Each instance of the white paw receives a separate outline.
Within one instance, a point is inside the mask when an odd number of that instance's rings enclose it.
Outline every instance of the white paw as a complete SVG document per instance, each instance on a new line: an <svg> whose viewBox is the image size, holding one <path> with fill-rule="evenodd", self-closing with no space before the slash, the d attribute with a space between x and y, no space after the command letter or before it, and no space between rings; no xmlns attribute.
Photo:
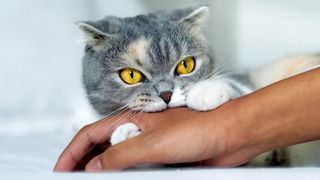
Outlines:
<svg viewBox="0 0 320 180"><path fill-rule="evenodd" d="M115 130L112 134L110 141L111 144L114 145L124 141L128 139L136 136L140 134L140 130L139 127L132 123L127 123L122 125L121 125L115 129Z"/></svg>
<svg viewBox="0 0 320 180"><path fill-rule="evenodd" d="M205 80L194 85L190 90L187 97L187 106L192 109L199 111L206 111L214 109L218 107L231 99L230 90L231 89L229 85L222 81L216 80Z"/></svg>

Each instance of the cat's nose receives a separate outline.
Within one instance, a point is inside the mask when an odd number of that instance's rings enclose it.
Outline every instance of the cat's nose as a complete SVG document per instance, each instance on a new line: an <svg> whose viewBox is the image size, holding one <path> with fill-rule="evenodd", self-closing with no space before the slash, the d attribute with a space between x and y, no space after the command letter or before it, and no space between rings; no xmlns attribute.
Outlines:
<svg viewBox="0 0 320 180"><path fill-rule="evenodd" d="M170 102L172 94L174 94L170 91L164 91L166 92L162 92L161 91L160 96L164 101L167 105L169 102Z"/></svg>

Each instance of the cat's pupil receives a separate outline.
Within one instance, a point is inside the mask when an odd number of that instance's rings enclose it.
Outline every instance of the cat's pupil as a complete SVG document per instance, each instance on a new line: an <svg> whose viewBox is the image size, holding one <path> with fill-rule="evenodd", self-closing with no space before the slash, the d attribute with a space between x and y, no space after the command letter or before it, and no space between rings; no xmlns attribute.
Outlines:
<svg viewBox="0 0 320 180"><path fill-rule="evenodd" d="M131 69L130 71L130 77L133 78L134 77L134 73Z"/></svg>
<svg viewBox="0 0 320 180"><path fill-rule="evenodd" d="M182 62L184 67L187 69L187 65L185 61Z"/></svg>

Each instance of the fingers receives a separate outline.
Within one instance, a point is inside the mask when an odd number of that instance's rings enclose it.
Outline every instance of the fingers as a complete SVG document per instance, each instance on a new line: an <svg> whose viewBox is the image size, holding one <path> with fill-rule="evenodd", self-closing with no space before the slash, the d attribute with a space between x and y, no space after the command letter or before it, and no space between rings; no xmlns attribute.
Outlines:
<svg viewBox="0 0 320 180"><path fill-rule="evenodd" d="M157 157L152 155L154 151L151 146L147 147L146 145L151 143L144 143L144 135L140 135L124 142L111 147L102 154L93 159L88 163L86 167L86 171L93 172L105 170L119 170L124 169L135 166L141 164L155 162Z"/></svg>
<svg viewBox="0 0 320 180"><path fill-rule="evenodd" d="M92 125L88 126L86 126L80 130L74 138L60 156L58 160L54 169L54 171L59 171L57 172L66 171L70 171L74 169L74 168L77 164L82 158L84 156L91 150L92 146L95 142L92 142L93 138L90 137L89 133L92 127Z"/></svg>
<svg viewBox="0 0 320 180"><path fill-rule="evenodd" d="M249 162L251 158L250 157L247 153L242 151L238 151L238 152L233 153L222 156L216 157L216 158L203 161L200 163L202 166L227 167L235 167L240 166Z"/></svg>
<svg viewBox="0 0 320 180"><path fill-rule="evenodd" d="M104 144L106 145L101 145L93 147L93 149L82 158L73 169L73 171L83 171L85 168L88 162L95 157L103 153L106 149L110 147L110 144L108 143Z"/></svg>
<svg viewBox="0 0 320 180"><path fill-rule="evenodd" d="M144 119L142 118L135 118L136 114L126 112L116 116L98 121L90 125L88 125L81 129L66 148L60 156L53 171L61 172L66 171L70 171L74 170L81 164L86 163L84 159L88 159L85 157L92 157L91 153L94 147L98 145L105 144L109 140L114 129L120 125L128 122L133 118L134 123L138 125L141 129L145 129L145 121L137 119Z"/></svg>
<svg viewBox="0 0 320 180"><path fill-rule="evenodd" d="M108 141L114 129L125 121L128 121L125 119L119 119L113 118L115 119L108 119L101 120L95 123L86 126L79 131L67 147L60 156L55 166L54 170L59 172L64 171L72 171L83 158L90 153L93 148L98 144L102 144Z"/></svg>

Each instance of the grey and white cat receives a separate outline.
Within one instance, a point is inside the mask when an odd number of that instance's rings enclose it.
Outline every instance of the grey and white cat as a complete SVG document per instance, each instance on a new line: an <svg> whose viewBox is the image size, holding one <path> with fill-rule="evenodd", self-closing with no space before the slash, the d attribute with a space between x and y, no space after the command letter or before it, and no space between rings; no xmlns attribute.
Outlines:
<svg viewBox="0 0 320 180"><path fill-rule="evenodd" d="M226 73L217 61L213 60L213 55L205 38L201 32L204 21L209 11L208 7L200 7L169 11L165 11L126 18L121 18L110 16L95 22L78 22L79 27L85 34L87 43L83 60L83 80L89 101L97 112L102 115L108 115L113 112L125 109L148 112L156 112L171 108L185 106L198 111L208 111L216 108L230 100L249 93L256 89L281 79L303 71L319 63L319 57L302 58L304 64L298 59L284 61L262 71L264 73L238 74ZM139 128L131 122L120 126L114 131L110 141L114 145L140 133ZM252 161L268 165L267 159L274 159L275 150L271 155L264 156L262 160ZM278 68L280 75L275 75L274 70ZM268 80L261 74L267 75Z"/></svg>

